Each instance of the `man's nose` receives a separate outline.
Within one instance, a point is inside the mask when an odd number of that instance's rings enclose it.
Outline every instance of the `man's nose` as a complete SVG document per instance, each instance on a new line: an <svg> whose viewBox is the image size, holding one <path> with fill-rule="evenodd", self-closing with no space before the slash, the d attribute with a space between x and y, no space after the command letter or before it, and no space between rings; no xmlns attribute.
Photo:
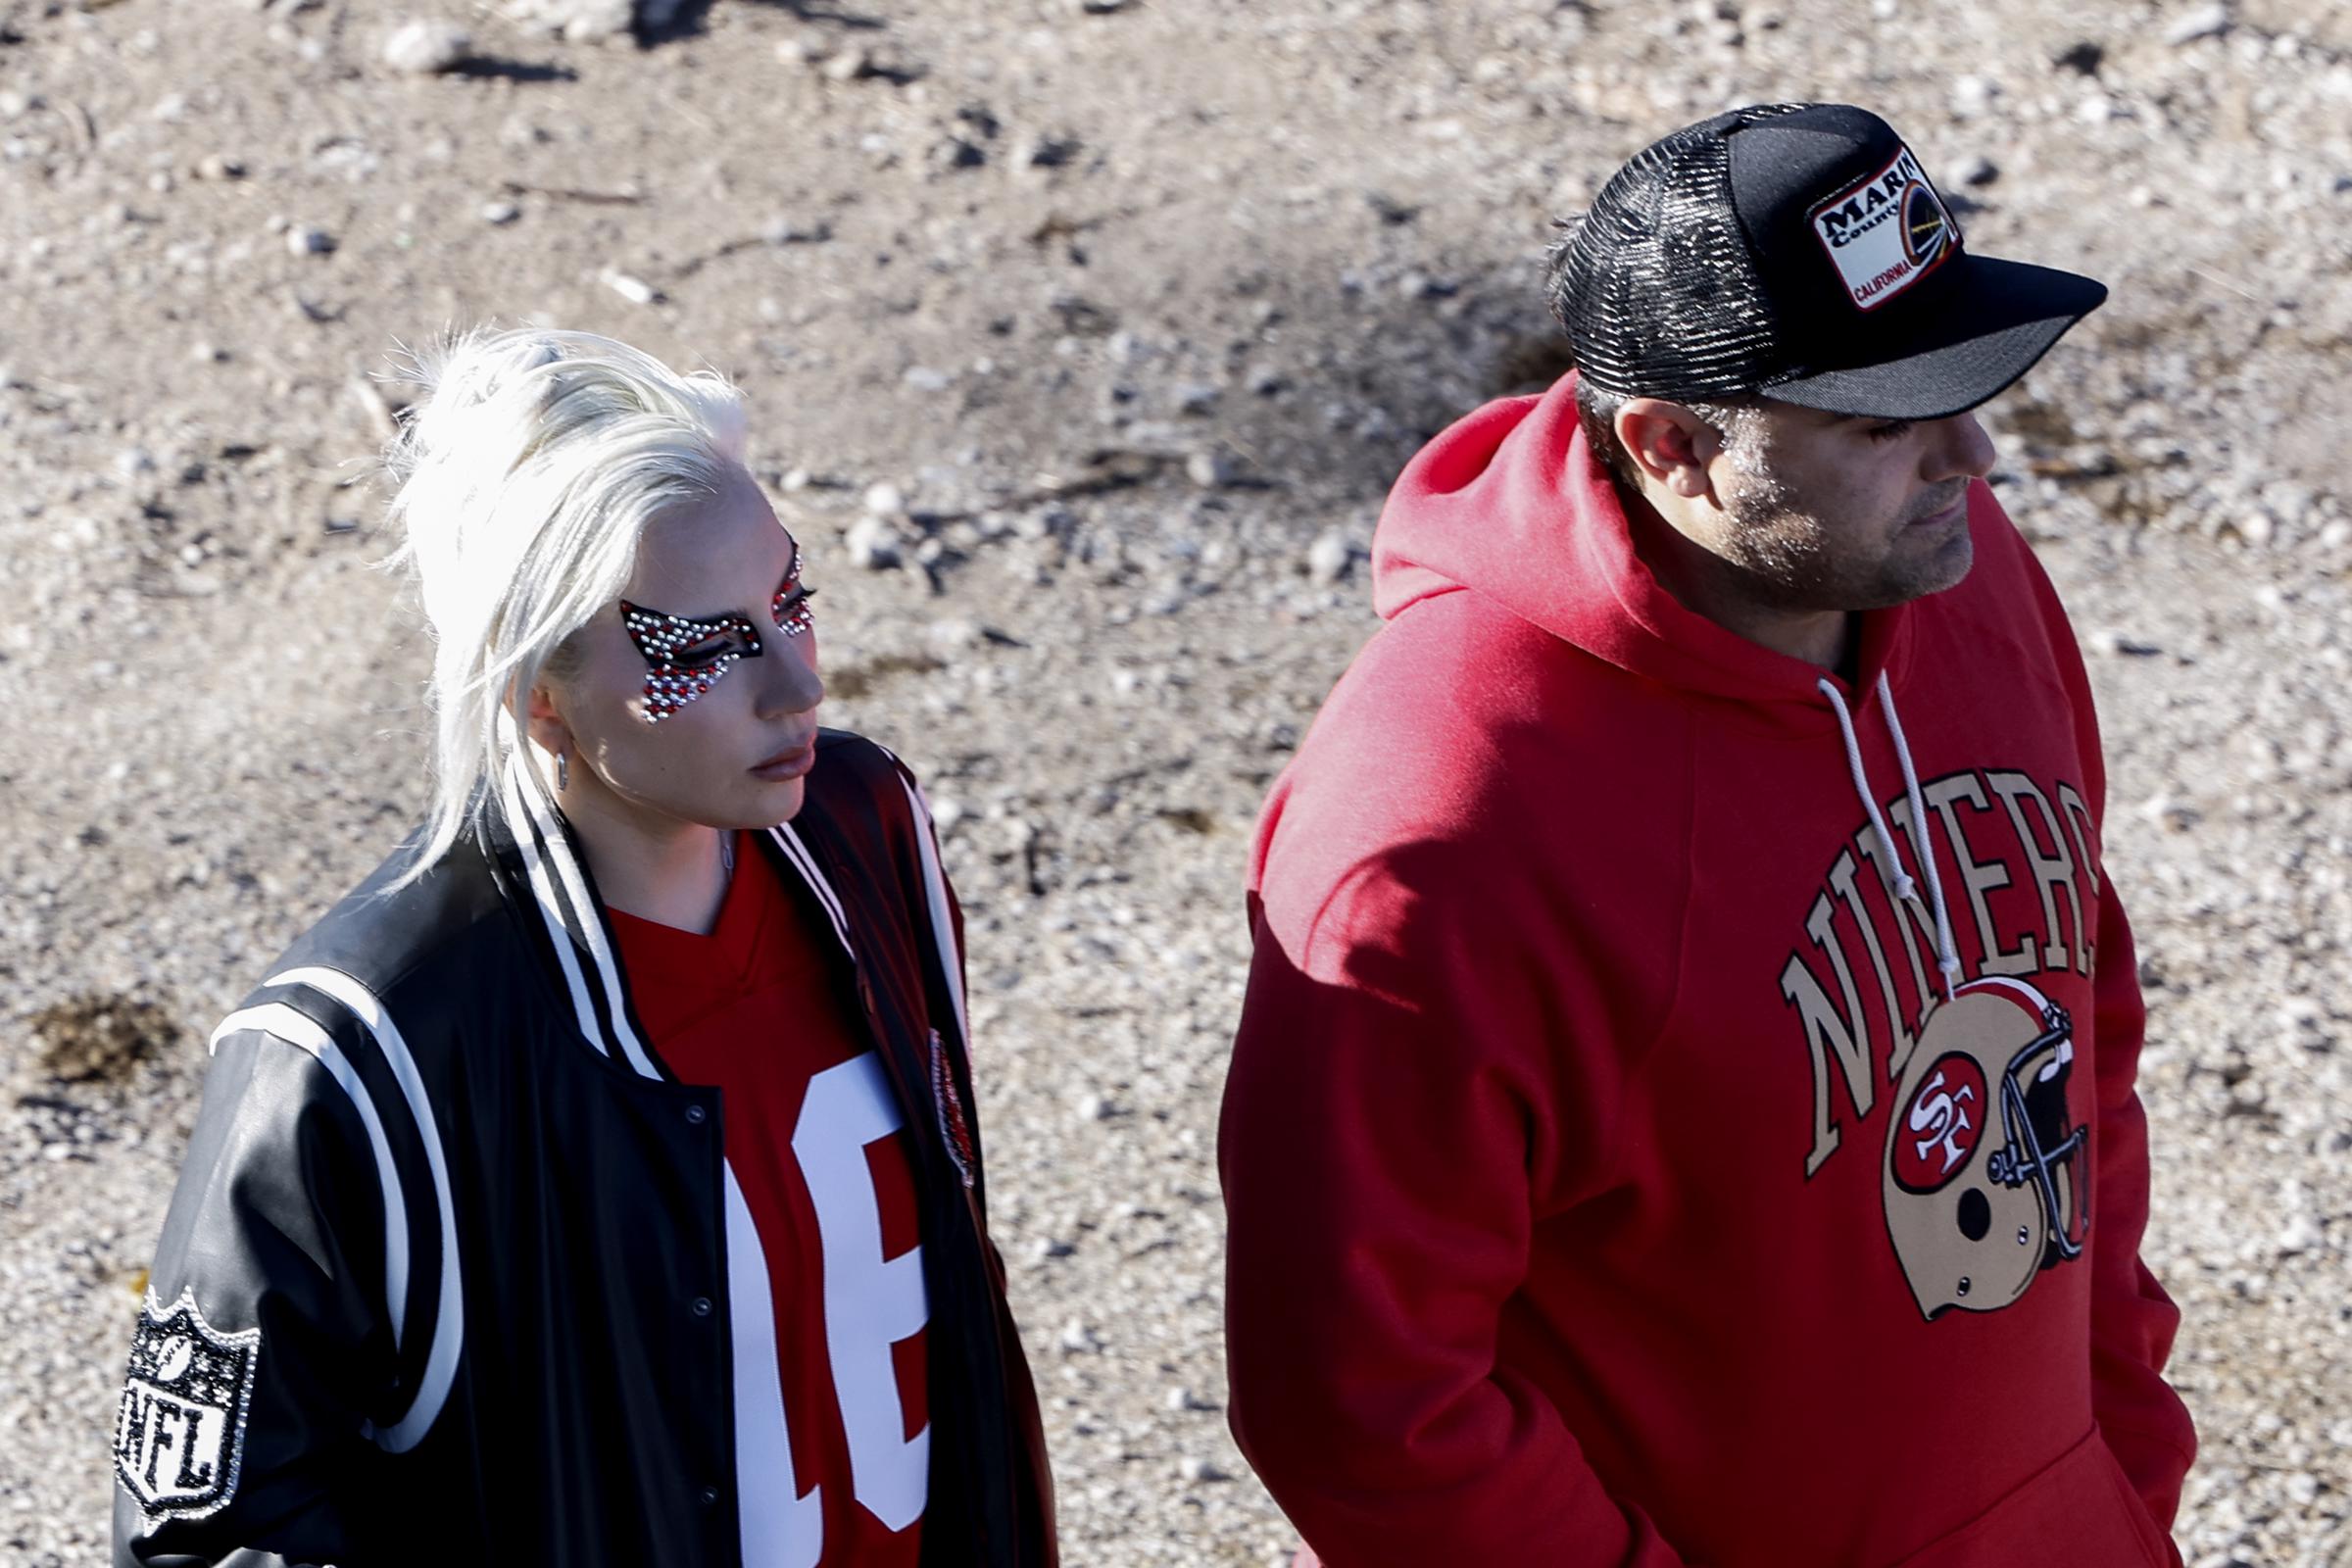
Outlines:
<svg viewBox="0 0 2352 1568"><path fill-rule="evenodd" d="M1997 457L1992 441L1973 413L1966 413L1934 422L1936 438L1927 445L1925 480L1936 482L1956 477L1981 478L1989 472Z"/></svg>

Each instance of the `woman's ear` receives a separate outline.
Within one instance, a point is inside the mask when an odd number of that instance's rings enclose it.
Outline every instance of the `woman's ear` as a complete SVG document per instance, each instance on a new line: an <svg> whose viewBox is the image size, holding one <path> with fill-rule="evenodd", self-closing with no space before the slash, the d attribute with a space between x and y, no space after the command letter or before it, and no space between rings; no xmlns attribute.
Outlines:
<svg viewBox="0 0 2352 1568"><path fill-rule="evenodd" d="M562 713L559 698L544 678L530 689L525 702L525 724L530 741L551 756L565 756L577 750L577 744L568 723Z"/></svg>

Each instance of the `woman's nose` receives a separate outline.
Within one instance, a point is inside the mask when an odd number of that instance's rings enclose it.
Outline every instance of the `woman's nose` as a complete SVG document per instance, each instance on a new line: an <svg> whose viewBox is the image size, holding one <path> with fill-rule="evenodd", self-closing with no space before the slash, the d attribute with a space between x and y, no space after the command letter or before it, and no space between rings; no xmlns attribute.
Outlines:
<svg viewBox="0 0 2352 1568"><path fill-rule="evenodd" d="M817 669L813 631L808 631L799 638L787 638L780 633L769 639L760 659L749 662L754 664L771 666L761 671L760 708L768 715L804 713L816 708L824 697L824 685Z"/></svg>

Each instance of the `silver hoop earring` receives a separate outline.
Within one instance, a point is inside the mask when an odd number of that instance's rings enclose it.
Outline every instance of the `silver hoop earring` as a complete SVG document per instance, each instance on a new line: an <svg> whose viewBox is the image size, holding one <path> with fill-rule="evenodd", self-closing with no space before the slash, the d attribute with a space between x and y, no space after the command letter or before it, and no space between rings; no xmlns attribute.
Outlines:
<svg viewBox="0 0 2352 1568"><path fill-rule="evenodd" d="M568 761L567 753L559 752L557 759L557 788L560 793L568 789Z"/></svg>

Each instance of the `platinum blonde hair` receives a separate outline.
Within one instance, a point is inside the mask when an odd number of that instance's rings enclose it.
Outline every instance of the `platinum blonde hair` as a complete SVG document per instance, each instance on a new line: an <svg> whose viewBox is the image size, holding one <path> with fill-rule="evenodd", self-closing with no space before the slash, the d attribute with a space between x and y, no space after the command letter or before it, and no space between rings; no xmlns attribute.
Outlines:
<svg viewBox="0 0 2352 1568"><path fill-rule="evenodd" d="M734 484L751 482L744 466L745 416L738 390L715 371L679 375L641 351L592 333L529 329L469 331L414 358L414 378L425 389L384 458L396 490L387 514L402 541L386 564L413 572L435 648L429 686L431 799L417 853L395 886L416 879L441 858L484 808L480 787L519 740L524 700L543 675L564 676L573 634L617 599L634 570L643 532L656 517L715 499Z"/></svg>

